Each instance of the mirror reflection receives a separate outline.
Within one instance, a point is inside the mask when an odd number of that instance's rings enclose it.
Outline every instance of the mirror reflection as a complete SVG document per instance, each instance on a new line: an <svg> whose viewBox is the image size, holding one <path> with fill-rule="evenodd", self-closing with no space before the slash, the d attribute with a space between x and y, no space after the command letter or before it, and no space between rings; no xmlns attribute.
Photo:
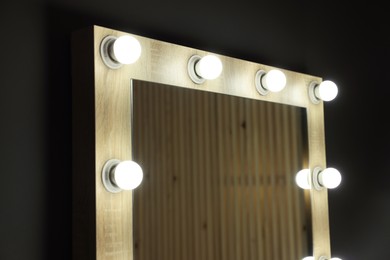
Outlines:
<svg viewBox="0 0 390 260"><path fill-rule="evenodd" d="M133 159L140 164L144 172L144 181L134 192L134 255L136 260L231 260L246 259L267 260L300 259L311 254L311 226L308 205L308 192L301 189L295 184L295 174L307 165L307 134L306 112L304 108L202 91L164 85L141 81L132 81L133 128Z"/></svg>

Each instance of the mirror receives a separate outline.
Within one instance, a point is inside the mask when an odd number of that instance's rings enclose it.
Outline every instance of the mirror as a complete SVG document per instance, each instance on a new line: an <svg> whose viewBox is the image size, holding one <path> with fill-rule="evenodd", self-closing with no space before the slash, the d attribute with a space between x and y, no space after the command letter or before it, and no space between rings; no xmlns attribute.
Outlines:
<svg viewBox="0 0 390 260"><path fill-rule="evenodd" d="M178 259L214 260L263 259L299 259L306 256L331 257L327 189L300 190L294 183L295 174L302 168L315 169L326 167L323 101L313 102L314 84L323 80L319 77L282 69L287 83L283 91L266 93L259 88L261 75L276 68L271 66L217 54L223 66L222 73L215 79L195 81L193 71L197 72L193 57L203 57L213 53L98 26L91 26L72 33L72 131L73 259L111 260ZM145 172L144 182L134 191L121 190L117 192L107 189L107 181L112 182L106 163L133 160L142 166ZM137 60L130 64L117 62L117 55L111 44L122 36L130 36L142 50Z"/></svg>
<svg viewBox="0 0 390 260"><path fill-rule="evenodd" d="M308 150L307 121L305 108L210 92L166 85L137 80L132 80L132 118L133 159L140 164L144 172L144 182L134 192L133 226L134 230L134 260L166 260L181 259L192 260L221 259L266 260L273 259L284 260L299 259L312 254L311 243L311 224L308 195L295 184L295 174L308 165Z"/></svg>

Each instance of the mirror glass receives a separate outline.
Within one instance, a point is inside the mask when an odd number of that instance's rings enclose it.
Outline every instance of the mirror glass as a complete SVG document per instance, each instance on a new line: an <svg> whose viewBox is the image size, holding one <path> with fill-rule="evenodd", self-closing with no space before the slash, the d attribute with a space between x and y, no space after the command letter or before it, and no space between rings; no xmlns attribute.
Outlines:
<svg viewBox="0 0 390 260"><path fill-rule="evenodd" d="M306 109L298 107L202 91L200 85L198 90L164 85L141 81L132 81L133 129L133 159L143 167L144 179L140 187L134 190L133 218L134 224L134 255L136 260L239 260L301 259L311 254L311 222L308 207L309 192L298 188L295 182L295 173L308 166Z"/></svg>

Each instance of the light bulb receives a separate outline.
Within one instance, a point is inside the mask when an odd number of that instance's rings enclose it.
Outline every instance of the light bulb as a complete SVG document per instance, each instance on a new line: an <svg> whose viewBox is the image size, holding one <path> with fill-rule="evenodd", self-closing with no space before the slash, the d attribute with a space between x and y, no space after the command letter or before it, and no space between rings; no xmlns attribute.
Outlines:
<svg viewBox="0 0 390 260"><path fill-rule="evenodd" d="M301 260L314 260L316 259L312 256L308 256L306 257L305 257Z"/></svg>
<svg viewBox="0 0 390 260"><path fill-rule="evenodd" d="M255 76L255 82L256 90L262 95L266 95L270 92L268 91L274 92L278 92L282 90L286 85L286 78L285 74L281 71L276 69L272 69L266 73L264 70L258 70Z"/></svg>
<svg viewBox="0 0 390 260"><path fill-rule="evenodd" d="M113 180L117 186L123 190L131 190L139 186L139 185L142 181L143 177L143 173L142 169L138 164L133 161L122 161L116 166L112 175Z"/></svg>
<svg viewBox="0 0 390 260"><path fill-rule="evenodd" d="M336 258L332 258L329 260L343 260L341 258L335 257Z"/></svg>
<svg viewBox="0 0 390 260"><path fill-rule="evenodd" d="M274 69L268 72L264 75L262 76L261 81L262 86L266 89L273 92L278 92L282 90L285 87L286 83L286 78L285 74L282 71Z"/></svg>
<svg viewBox="0 0 390 260"><path fill-rule="evenodd" d="M123 190L130 190L134 189L139 186L142 181L143 177L143 173L142 169L136 162L128 160L126 161L120 161L116 159L112 159L107 161L103 167L102 172L102 180L103 184L107 191L114 193L117 193Z"/></svg>
<svg viewBox="0 0 390 260"><path fill-rule="evenodd" d="M141 54L141 46L139 42L135 37L128 35L123 35L125 36L121 36L115 40L110 49L110 54L113 59L118 62L122 64L131 64L138 60Z"/></svg>
<svg viewBox="0 0 390 260"><path fill-rule="evenodd" d="M223 68L221 60L217 57L213 55L207 55L203 57L195 64L195 70L196 74L202 78L209 80L212 80L217 78L221 73Z"/></svg>
<svg viewBox="0 0 390 260"><path fill-rule="evenodd" d="M317 86L315 88L315 96L320 99L324 101L330 101L334 99L337 95L338 94L338 90L337 85L333 82L329 80L326 80L322 82Z"/></svg>
<svg viewBox="0 0 390 260"><path fill-rule="evenodd" d="M301 169L296 175L295 179L296 183L300 188L305 189L310 189L310 180L309 182L310 174L310 170L308 169Z"/></svg>
<svg viewBox="0 0 390 260"><path fill-rule="evenodd" d="M341 182L341 175L339 171L337 169L333 168L326 168L326 169L320 172L318 177L320 185L321 185L329 189L332 189L338 187Z"/></svg>

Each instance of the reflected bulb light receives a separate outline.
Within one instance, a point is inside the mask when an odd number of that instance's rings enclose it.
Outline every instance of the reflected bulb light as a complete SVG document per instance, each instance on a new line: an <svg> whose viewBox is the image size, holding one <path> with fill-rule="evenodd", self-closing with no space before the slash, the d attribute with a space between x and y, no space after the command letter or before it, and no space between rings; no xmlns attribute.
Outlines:
<svg viewBox="0 0 390 260"><path fill-rule="evenodd" d="M222 72L223 67L222 64L221 60L217 57L213 55L207 55L203 57L196 63L195 67L195 71L197 75L201 77L208 80L212 80L217 78Z"/></svg>
<svg viewBox="0 0 390 260"><path fill-rule="evenodd" d="M333 82L329 80L326 80L322 82L317 86L315 88L315 96L320 99L324 101L330 101L334 99L337 95L338 93L338 89L337 85Z"/></svg>
<svg viewBox="0 0 390 260"><path fill-rule="evenodd" d="M139 186L139 185L142 181L143 177L143 173L142 169L136 162L132 161L122 161L116 166L112 175L113 180L116 185L123 190L130 190L134 189Z"/></svg>
<svg viewBox="0 0 390 260"><path fill-rule="evenodd" d="M141 54L141 46L139 42L135 37L128 35L124 35L116 39L112 45L112 48L110 53L113 59L122 64L131 64L138 60Z"/></svg>
<svg viewBox="0 0 390 260"><path fill-rule="evenodd" d="M261 83L264 88L270 91L274 92L278 92L282 90L286 85L286 78L285 74L282 71L274 69L266 73L261 79Z"/></svg>
<svg viewBox="0 0 390 260"><path fill-rule="evenodd" d="M310 179L309 181L310 175L310 170L308 169L301 169L296 175L295 179L296 183L300 188L305 189L310 189Z"/></svg>
<svg viewBox="0 0 390 260"><path fill-rule="evenodd" d="M338 187L341 182L341 175L339 171L337 169L333 168L326 168L326 169L320 172L318 177L319 179L319 183L323 186L329 189L332 189Z"/></svg>

